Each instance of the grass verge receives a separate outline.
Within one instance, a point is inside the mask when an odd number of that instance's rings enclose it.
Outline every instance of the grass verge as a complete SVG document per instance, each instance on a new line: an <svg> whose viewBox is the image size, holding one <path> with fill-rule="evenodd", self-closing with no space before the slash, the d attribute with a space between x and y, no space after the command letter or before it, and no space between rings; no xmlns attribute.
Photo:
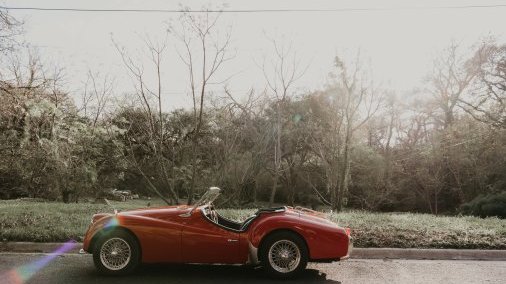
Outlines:
<svg viewBox="0 0 506 284"><path fill-rule="evenodd" d="M427 214L401 213L375 213L358 211L331 214L330 218L339 225L351 228L355 247L432 248L485 249L506 249L506 221L497 218L457 217L435 216ZM72 239L80 241L88 226L92 215L99 212L112 212L112 208L106 205L82 203L78 204L69 204L24 200L2 200L0 204L0 241L11 241L58 242ZM112 202L113 206L119 210L124 210L145 207L149 201L152 206L163 205L159 200L134 200L125 202ZM254 212L254 209L224 209L219 211L224 216L238 221L243 220Z"/></svg>

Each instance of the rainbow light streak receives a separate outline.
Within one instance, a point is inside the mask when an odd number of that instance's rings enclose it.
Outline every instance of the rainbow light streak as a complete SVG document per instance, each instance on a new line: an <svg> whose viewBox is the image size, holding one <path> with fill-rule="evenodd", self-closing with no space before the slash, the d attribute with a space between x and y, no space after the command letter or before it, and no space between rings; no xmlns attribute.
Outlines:
<svg viewBox="0 0 506 284"><path fill-rule="evenodd" d="M109 228L118 226L119 222L118 218L116 217L118 216L115 216L113 217L108 221L107 222L104 226L104 228Z"/></svg>
<svg viewBox="0 0 506 284"><path fill-rule="evenodd" d="M21 266L10 270L2 275L0 275L0 282L8 284L21 284L26 282L32 277L40 270L49 264L53 260L57 257L69 251L74 248L78 244L73 240L72 240L65 243L53 252L37 260Z"/></svg>

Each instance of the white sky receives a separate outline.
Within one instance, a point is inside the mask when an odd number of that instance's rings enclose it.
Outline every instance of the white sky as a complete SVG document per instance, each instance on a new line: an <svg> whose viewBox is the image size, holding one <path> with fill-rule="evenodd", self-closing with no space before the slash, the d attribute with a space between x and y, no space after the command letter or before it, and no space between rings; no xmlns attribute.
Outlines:
<svg viewBox="0 0 506 284"><path fill-rule="evenodd" d="M347 55L355 53L358 48L370 63L375 75L375 81L387 87L401 91L419 86L423 77L430 69L432 58L453 39L465 45L470 45L484 36L493 35L503 42L506 23L506 7L465 9L396 9L401 7L506 4L506 1L431 0L427 1L377 1L373 0L351 1L310 1L228 0L228 9L258 9L309 8L313 9L338 8L395 8L385 11L262 13L225 13L220 20L220 29L233 24L232 47L238 51L235 60L224 67L219 75L222 79L238 72L231 80L231 89L243 92L251 87L263 88L263 74L254 62L260 60L263 54L271 52L271 46L264 36L264 32L270 35L284 35L292 40L302 60L311 64L305 75L297 84L298 90L312 90L322 86L332 68L333 59L337 52ZM165 26L164 22L178 15L167 13L131 13L28 11L11 11L12 15L25 21L26 41L37 47L44 60L65 68L67 75L67 86L70 91L78 93L89 69L114 76L116 80L116 93L132 91L132 84L111 41L111 35L122 45L133 52L141 43L139 36L147 33L152 37L162 36ZM156 0L147 1L135 0L44 0L3 0L3 5L17 7L120 9L178 9L178 1ZM166 109L189 106L190 99L185 93L187 86L185 68L172 49L164 62L163 72ZM209 1L191 1L191 8L198 9ZM224 2L212 2L216 5Z"/></svg>

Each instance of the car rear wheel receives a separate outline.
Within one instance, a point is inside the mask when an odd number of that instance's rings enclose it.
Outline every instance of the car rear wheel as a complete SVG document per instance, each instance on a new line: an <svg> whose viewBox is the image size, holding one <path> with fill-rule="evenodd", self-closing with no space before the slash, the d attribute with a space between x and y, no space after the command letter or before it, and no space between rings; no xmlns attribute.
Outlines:
<svg viewBox="0 0 506 284"><path fill-rule="evenodd" d="M262 264L266 271L272 276L279 278L289 278L301 272L307 266L308 256L308 251L304 241L301 237L294 233L286 231L281 231L268 236L262 244L261 259Z"/></svg>
<svg viewBox="0 0 506 284"><path fill-rule="evenodd" d="M129 233L121 230L117 230L101 236L98 240L93 253L93 257L95 266L100 273L111 275L122 275L133 271L138 266L140 258L140 249L137 240Z"/></svg>

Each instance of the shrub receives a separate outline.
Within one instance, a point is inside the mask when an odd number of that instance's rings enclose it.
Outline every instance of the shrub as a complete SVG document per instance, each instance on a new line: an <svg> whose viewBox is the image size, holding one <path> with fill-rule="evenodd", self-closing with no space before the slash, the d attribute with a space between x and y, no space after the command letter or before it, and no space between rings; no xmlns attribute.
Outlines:
<svg viewBox="0 0 506 284"><path fill-rule="evenodd" d="M500 192L502 193L484 195L480 195L474 199L469 202L462 205L461 208L461 213L468 215L472 215L482 217L482 218L487 217L496 216L500 218L506 218L506 191Z"/></svg>

